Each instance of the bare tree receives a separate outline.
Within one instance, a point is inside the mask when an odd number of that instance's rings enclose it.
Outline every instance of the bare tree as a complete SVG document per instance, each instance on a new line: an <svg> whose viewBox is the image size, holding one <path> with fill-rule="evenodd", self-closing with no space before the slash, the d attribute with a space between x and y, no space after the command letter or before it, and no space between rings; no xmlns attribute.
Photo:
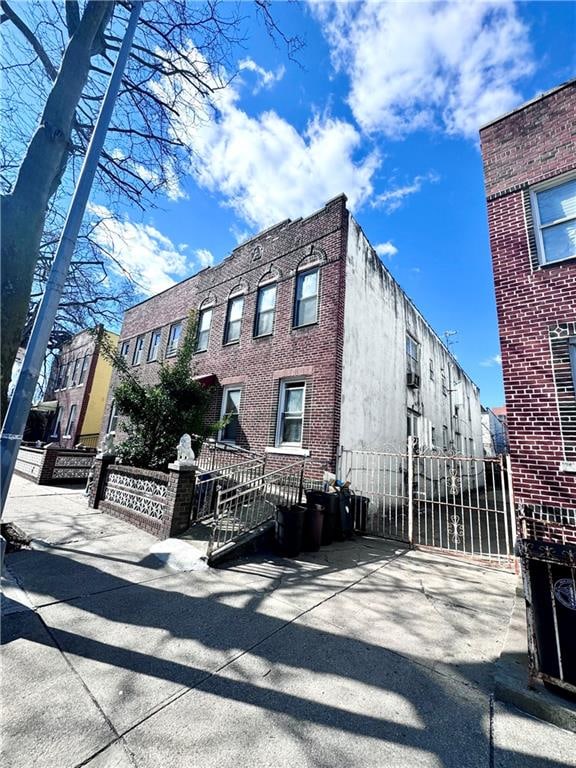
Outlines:
<svg viewBox="0 0 576 768"><path fill-rule="evenodd" d="M13 361L37 295L30 300L34 285L41 290L42 278L54 252L54 239L63 190L72 185L84 155L122 37L130 3L99 0L38 0L24 4L0 0L0 23L3 34L2 59L4 86L1 117L7 141L2 146L1 245L2 290L1 391L3 407ZM242 6L210 0L203 3L190 3L185 0L150 0L144 6L109 131L109 140L101 157L96 182L110 210L116 210L127 202L144 207L153 204L153 197L160 189L171 193L188 167L188 149L173 129L173 123L183 110L188 114L200 113L200 104L216 90L226 86L233 47L246 41L247 19L241 15ZM80 287L106 286L107 256L92 249L88 232L71 272L67 295L62 302L59 316L64 317ZM271 35L285 46L289 57L301 46L300 39L284 36L273 19L270 0L254 0L257 15ZM107 305L105 294L81 293L75 312L97 312ZM108 307L112 308L116 300L109 295ZM103 280L93 280L97 271ZM168 79L171 87L161 87Z"/></svg>

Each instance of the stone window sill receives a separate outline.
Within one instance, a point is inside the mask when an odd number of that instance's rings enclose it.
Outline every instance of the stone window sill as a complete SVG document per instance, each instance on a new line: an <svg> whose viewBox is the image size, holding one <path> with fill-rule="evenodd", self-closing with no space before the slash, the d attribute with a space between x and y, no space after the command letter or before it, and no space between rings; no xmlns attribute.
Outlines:
<svg viewBox="0 0 576 768"><path fill-rule="evenodd" d="M295 455L293 456L310 457L310 450L299 447L282 446L280 447L265 447L265 453L270 454Z"/></svg>

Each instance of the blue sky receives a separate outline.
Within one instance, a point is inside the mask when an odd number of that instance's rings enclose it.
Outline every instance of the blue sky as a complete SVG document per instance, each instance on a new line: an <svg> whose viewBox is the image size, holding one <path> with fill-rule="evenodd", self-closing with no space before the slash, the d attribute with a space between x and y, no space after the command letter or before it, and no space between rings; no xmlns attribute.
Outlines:
<svg viewBox="0 0 576 768"><path fill-rule="evenodd" d="M295 64L287 60L283 50L274 46L263 29L250 25L250 38L237 53L238 75L227 90L216 95L217 117L210 113L200 128L183 114L177 129L196 151L198 159L181 185L174 184L168 197L157 200L158 208L143 214L131 209L99 235L139 277L144 293L154 293L227 256L239 241L282 219L308 215L332 197L344 191L355 216L386 265L438 333L455 330L453 351L481 390L482 401L491 407L504 403L478 133L478 126L576 75L576 4L568 2L369 3L274 3L276 15L284 31L298 33L307 41Z"/></svg>

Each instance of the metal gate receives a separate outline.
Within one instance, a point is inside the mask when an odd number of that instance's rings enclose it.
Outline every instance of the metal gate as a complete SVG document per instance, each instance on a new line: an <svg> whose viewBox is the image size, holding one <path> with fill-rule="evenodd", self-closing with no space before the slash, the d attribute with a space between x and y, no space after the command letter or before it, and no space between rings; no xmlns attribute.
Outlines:
<svg viewBox="0 0 576 768"><path fill-rule="evenodd" d="M442 452L435 448L419 450L411 438L405 452L389 449L381 452L340 450L337 475L340 480L349 480L353 491L370 499L366 533L404 541L418 547L427 547L502 567L510 567L514 564L515 529L514 510L508 456L487 457L465 456L450 452Z"/></svg>

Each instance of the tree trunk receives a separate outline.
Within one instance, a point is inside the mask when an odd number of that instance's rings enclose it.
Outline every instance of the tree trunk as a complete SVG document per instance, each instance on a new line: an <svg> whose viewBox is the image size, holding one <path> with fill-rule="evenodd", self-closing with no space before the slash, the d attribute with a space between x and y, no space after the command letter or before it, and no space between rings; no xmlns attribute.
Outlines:
<svg viewBox="0 0 576 768"><path fill-rule="evenodd" d="M1 320L1 403L3 416L7 400L7 389L25 321L48 203L58 187L67 163L71 133L76 108L88 78L94 45L103 26L107 22L114 3L91 0L86 7L80 23L67 46L59 72L49 95L38 127L28 147L12 192L1 197L1 293L2 297Z"/></svg>

